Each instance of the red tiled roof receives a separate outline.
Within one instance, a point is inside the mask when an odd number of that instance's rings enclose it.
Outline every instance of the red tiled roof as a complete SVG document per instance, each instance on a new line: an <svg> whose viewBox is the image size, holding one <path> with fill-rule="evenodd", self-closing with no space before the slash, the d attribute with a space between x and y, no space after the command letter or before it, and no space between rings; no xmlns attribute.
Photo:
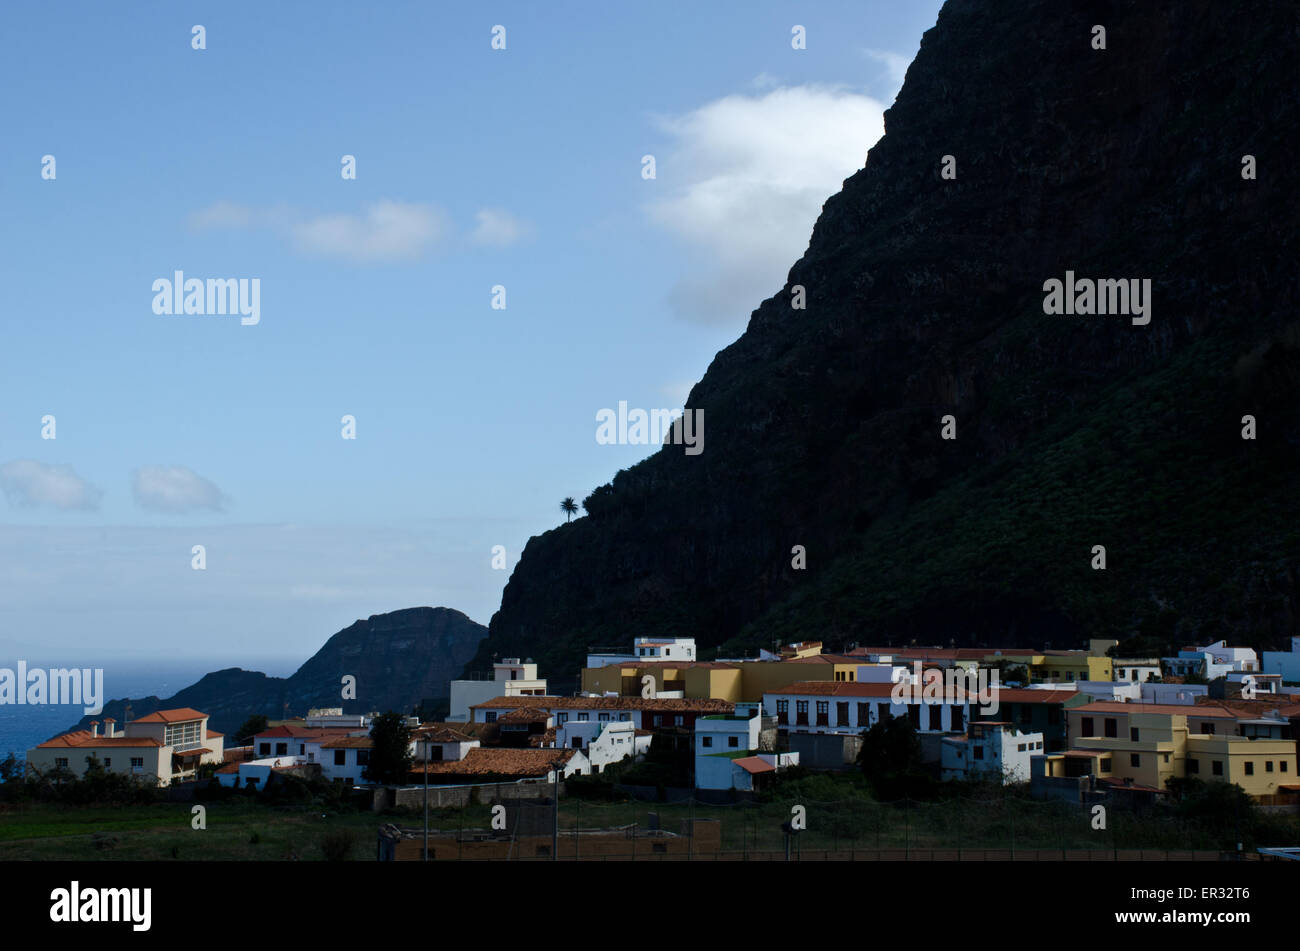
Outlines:
<svg viewBox="0 0 1300 951"><path fill-rule="evenodd" d="M526 776L531 777L547 775L555 762L567 763L575 751L570 749L498 748L474 747L459 761L432 762L426 765L429 774ZM422 765L412 770L411 775L417 779L424 774L426 768Z"/></svg>
<svg viewBox="0 0 1300 951"><path fill-rule="evenodd" d="M368 736L346 736L336 737L324 740L320 745L322 749L369 749L373 747L373 740Z"/></svg>
<svg viewBox="0 0 1300 951"><path fill-rule="evenodd" d="M776 767L772 764L756 756L739 758L732 761L735 765L739 766L751 774L756 774L776 771Z"/></svg>
<svg viewBox="0 0 1300 951"><path fill-rule="evenodd" d="M525 707L512 710L498 718L498 723L516 724L514 723L527 724L537 722L544 722L549 719L551 715L547 709Z"/></svg>
<svg viewBox="0 0 1300 951"><path fill-rule="evenodd" d="M216 738L224 738L224 734L208 729L207 734L207 738L211 739Z"/></svg>
<svg viewBox="0 0 1300 951"><path fill-rule="evenodd" d="M508 709L526 707L543 707L552 711L573 710L640 710L646 712L677 712L730 713L734 711L734 702L708 698L656 698L650 699L638 697L530 697L526 696L508 697L501 696L482 703L471 705L470 709Z"/></svg>
<svg viewBox="0 0 1300 951"><path fill-rule="evenodd" d="M204 718L208 715L191 708L177 708L168 710L161 710L136 719L132 722L139 723L158 722L169 723L186 721Z"/></svg>
<svg viewBox="0 0 1300 951"><path fill-rule="evenodd" d="M63 734L40 744L35 748L125 748L162 747L161 743L155 739L146 737L114 737L110 738L93 736L90 731L78 730Z"/></svg>
<svg viewBox="0 0 1300 951"><path fill-rule="evenodd" d="M271 727L255 735L255 739L268 738L274 739L283 738L313 739L327 737L348 735L353 733L364 732L364 728L358 727L310 727L295 725L285 724Z"/></svg>
<svg viewBox="0 0 1300 951"><path fill-rule="evenodd" d="M468 735L450 727L432 727L428 728L417 728L413 733L413 738L434 743L457 743L470 742L474 739Z"/></svg>

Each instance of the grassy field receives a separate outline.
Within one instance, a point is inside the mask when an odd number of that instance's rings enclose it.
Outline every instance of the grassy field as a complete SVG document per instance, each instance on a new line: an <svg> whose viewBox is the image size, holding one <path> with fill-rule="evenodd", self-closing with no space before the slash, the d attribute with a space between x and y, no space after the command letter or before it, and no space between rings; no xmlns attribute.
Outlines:
<svg viewBox="0 0 1300 951"><path fill-rule="evenodd" d="M1294 817L1245 818L1245 824L1109 811L1104 828L1095 828L1091 814L1079 808L992 791L938 802L880 803L872 800L856 777L818 777L787 787L772 801L726 805L587 800L562 796L559 820L560 834L635 825L640 833L655 823L667 832L682 833L689 819L718 819L724 852L776 851L784 848L783 822L802 815L804 827L795 840L797 849L1028 850L1233 849L1239 840L1248 848L1300 840L1300 822ZM191 828L191 804L153 804L107 808L33 803L0 804L0 860L202 860L270 861L326 859L328 840L351 839L350 860L375 860L377 829L386 822L413 829L423 825L421 810L320 812L320 807L269 805L252 799L206 804L206 830ZM430 830L436 835L491 827L490 804L430 811ZM554 819L550 804L521 806L534 811L529 828L548 831Z"/></svg>

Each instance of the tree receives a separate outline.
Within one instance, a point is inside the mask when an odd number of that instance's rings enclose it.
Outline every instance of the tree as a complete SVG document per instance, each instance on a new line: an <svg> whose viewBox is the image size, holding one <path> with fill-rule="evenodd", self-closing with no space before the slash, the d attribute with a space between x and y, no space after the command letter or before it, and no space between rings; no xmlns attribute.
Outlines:
<svg viewBox="0 0 1300 951"><path fill-rule="evenodd" d="M566 515L566 523L578 511L578 507L575 501L572 497L567 497L559 504L562 510Z"/></svg>
<svg viewBox="0 0 1300 951"><path fill-rule="evenodd" d="M268 719L266 715L258 714L249 717L236 733L235 741L236 745L243 745L252 740L253 737L267 729Z"/></svg>
<svg viewBox="0 0 1300 951"><path fill-rule="evenodd" d="M375 718L370 735L373 745L370 754L370 762L363 774L367 781L382 784L404 783L408 780L413 761L413 755L411 750L412 734L402 715L391 711Z"/></svg>
<svg viewBox="0 0 1300 951"><path fill-rule="evenodd" d="M878 722L862 734L862 744L857 762L880 799L915 798L929 794L932 783L922 764L922 747L919 735L907 717L889 717Z"/></svg>

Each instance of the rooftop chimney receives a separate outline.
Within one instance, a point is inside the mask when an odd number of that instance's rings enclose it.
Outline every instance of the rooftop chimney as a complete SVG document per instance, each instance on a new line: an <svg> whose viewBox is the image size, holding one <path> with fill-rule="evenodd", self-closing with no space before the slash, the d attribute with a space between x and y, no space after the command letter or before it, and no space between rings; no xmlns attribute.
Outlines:
<svg viewBox="0 0 1300 951"><path fill-rule="evenodd" d="M91 727L92 737L98 737L99 733L99 720L94 720L90 722Z"/></svg>

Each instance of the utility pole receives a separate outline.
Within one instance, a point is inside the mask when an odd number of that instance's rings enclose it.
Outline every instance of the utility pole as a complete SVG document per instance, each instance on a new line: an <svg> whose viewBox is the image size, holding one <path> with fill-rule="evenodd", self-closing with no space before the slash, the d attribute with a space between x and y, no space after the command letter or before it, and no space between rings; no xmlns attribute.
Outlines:
<svg viewBox="0 0 1300 951"><path fill-rule="evenodd" d="M429 858L429 802L428 798L429 788L429 774L428 770L429 762L429 743L426 735L424 746L424 849L423 860L427 862Z"/></svg>

